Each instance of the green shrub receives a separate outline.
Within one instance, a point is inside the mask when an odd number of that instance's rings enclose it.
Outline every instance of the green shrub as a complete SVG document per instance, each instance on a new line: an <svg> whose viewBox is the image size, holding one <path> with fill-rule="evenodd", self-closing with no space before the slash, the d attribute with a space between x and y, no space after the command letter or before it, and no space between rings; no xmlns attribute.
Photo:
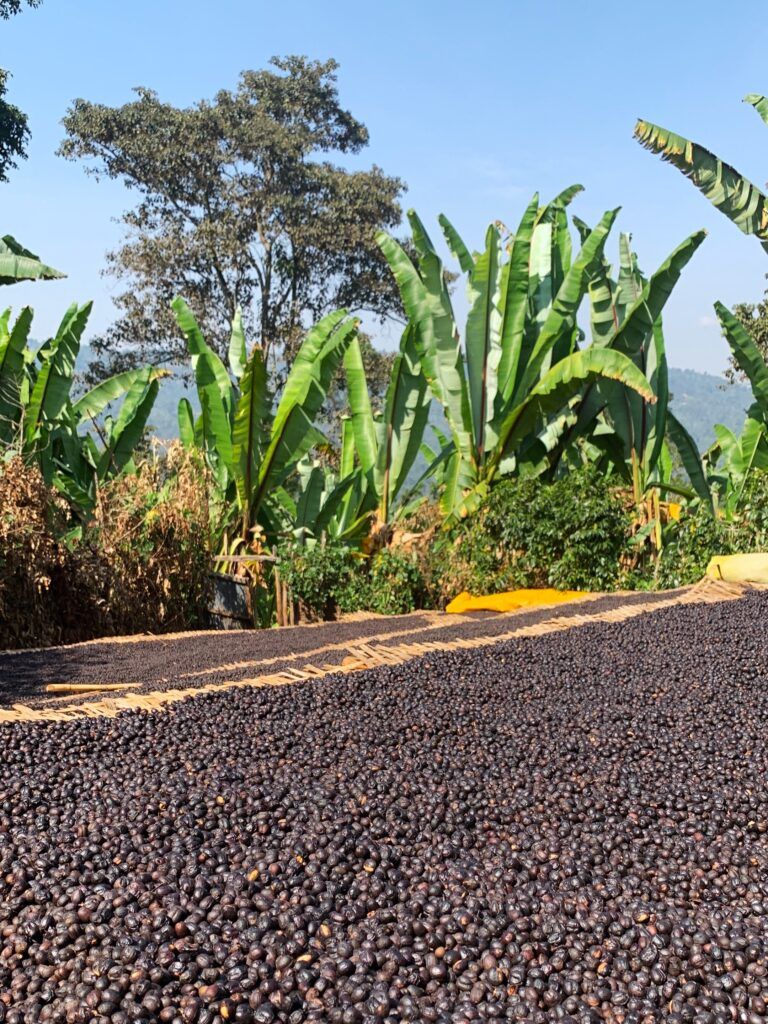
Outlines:
<svg viewBox="0 0 768 1024"><path fill-rule="evenodd" d="M611 590L619 578L621 557L628 551L630 518L623 501L617 492L617 484L591 468L575 471L549 485L534 481L504 481L495 489L488 504L488 522L491 533L499 538L531 585L548 585L564 589Z"/></svg>
<svg viewBox="0 0 768 1024"><path fill-rule="evenodd" d="M403 614L423 605L424 585L422 576L415 558L396 550L383 550L372 558L367 581L368 591L365 609L382 614Z"/></svg>
<svg viewBox="0 0 768 1024"><path fill-rule="evenodd" d="M420 550L407 553L398 548L381 551L368 560L355 556L339 545L293 550L283 572L294 593L314 616L328 617L338 609L344 612L369 611L394 615L422 607L441 607L463 590L482 595L521 587L548 587L605 592L621 587L636 589L672 588L698 582L713 555L768 550L768 473L754 473L744 496L739 516L734 522L712 517L701 505L684 506L680 520L664 525L664 545L659 562L638 558L638 542L633 536L633 509L619 482L605 478L593 468L584 468L548 485L537 480L505 480L496 485L480 510L449 533L438 529L436 507L427 502L406 526L425 530Z"/></svg>
<svg viewBox="0 0 768 1024"><path fill-rule="evenodd" d="M670 525L665 534L665 544L655 574L655 584L661 588L671 588L695 583L704 576L709 562L713 556L768 551L768 473L758 471L753 473L747 485L737 517L731 521L713 517L703 505L683 507L679 522Z"/></svg>
<svg viewBox="0 0 768 1024"><path fill-rule="evenodd" d="M329 542L323 545L303 546L293 544L284 546L280 552L280 571L294 598L303 605L303 612L311 617L326 619L334 617L337 606L344 611L344 597L354 573L355 560L349 548L335 542Z"/></svg>
<svg viewBox="0 0 768 1024"><path fill-rule="evenodd" d="M295 599L303 603L303 612L311 617L331 618L338 612L368 611L382 614L404 614L422 605L425 594L423 579L415 557L395 550L384 550L367 559L352 554L349 550L336 542L309 548L293 545L285 547L281 553L281 572Z"/></svg>
<svg viewBox="0 0 768 1024"><path fill-rule="evenodd" d="M462 590L483 593L519 587L555 587L563 589L610 590L618 584L623 566L632 550L630 531L631 517L615 483L591 469L577 470L549 485L537 480L503 480L496 485L478 514L455 530L448 542L438 543L431 559L430 583L440 604Z"/></svg>

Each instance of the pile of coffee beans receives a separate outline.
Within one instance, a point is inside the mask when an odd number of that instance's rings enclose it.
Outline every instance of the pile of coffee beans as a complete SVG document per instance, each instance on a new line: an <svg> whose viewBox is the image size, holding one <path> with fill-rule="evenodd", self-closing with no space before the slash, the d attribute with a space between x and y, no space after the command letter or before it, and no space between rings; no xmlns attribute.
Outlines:
<svg viewBox="0 0 768 1024"><path fill-rule="evenodd" d="M397 666L292 685L195 697L163 712L0 727L0 1021L204 1024L327 1021L343 1024L480 1021L755 1024L768 1017L768 597L758 592L738 601L708 606L675 606L619 624L595 624L470 651L447 651Z"/></svg>

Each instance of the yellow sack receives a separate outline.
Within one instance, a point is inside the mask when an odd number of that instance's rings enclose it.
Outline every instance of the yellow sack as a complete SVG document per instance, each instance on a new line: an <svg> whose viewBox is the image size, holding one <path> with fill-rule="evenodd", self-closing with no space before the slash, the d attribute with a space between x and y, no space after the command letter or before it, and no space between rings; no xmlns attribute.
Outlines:
<svg viewBox="0 0 768 1024"><path fill-rule="evenodd" d="M708 565L706 575L711 578L730 582L759 583L768 584L768 554L759 553L757 554L741 554L726 556L714 556Z"/></svg>
<svg viewBox="0 0 768 1024"><path fill-rule="evenodd" d="M486 610L502 612L528 607L563 603L587 596L585 592L573 591L560 591L553 589L521 589L515 591L505 592L493 595L472 596L467 592L462 592L447 605L446 612L459 614L471 611Z"/></svg>

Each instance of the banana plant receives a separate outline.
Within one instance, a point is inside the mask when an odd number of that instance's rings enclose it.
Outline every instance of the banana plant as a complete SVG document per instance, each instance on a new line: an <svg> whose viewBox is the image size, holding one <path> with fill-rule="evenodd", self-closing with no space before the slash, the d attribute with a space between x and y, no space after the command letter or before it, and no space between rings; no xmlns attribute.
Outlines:
<svg viewBox="0 0 768 1024"><path fill-rule="evenodd" d="M644 375L624 353L605 347L578 348L579 332L576 317L596 262L619 210L607 211L573 258L564 208L581 188L576 185L542 207L536 194L526 209L515 234L505 239L498 223L487 228L484 252L472 254L445 217L439 218L447 243L466 275L469 307L463 348L459 340L446 273L433 244L416 213L409 211L416 261L412 261L399 244L383 231L376 237L394 275L415 336L416 350L432 393L443 408L451 433L449 461L441 501L448 522L471 511L486 496L494 477L504 474L538 474L546 468L546 449L542 436L548 425L587 384L599 378L611 378L654 401L654 395Z"/></svg>
<svg viewBox="0 0 768 1024"><path fill-rule="evenodd" d="M736 364L747 378L751 386L754 401L748 410L743 428L738 437L722 425L715 425L716 442L705 455L703 462L708 471L708 484L714 500L728 518L738 511L751 475L757 470L768 471L768 368L758 348L745 328L722 303L716 302L715 309Z"/></svg>
<svg viewBox="0 0 768 1024"><path fill-rule="evenodd" d="M290 492L285 488L279 488L276 493L276 514L281 523L281 534L292 537L299 543L309 547L327 538L346 543L351 547L359 547L369 531L371 514L369 509L366 482L361 469L342 459L338 472L307 454L297 465Z"/></svg>
<svg viewBox="0 0 768 1024"><path fill-rule="evenodd" d="M558 424L560 431L553 446L551 475L555 475L564 456L577 438L584 438L604 470L623 476L632 485L635 503L639 504L650 488L672 491L679 490L671 480L672 463L667 440L672 415L669 409L668 370L662 320L662 310L683 270L706 236L704 231L692 235L676 248L649 279L641 273L628 233L619 236L619 267L616 279L604 256L595 262L588 285L592 346L618 351L627 356L649 381L655 398L655 403L609 379L598 379L584 389L572 402ZM589 236L589 228L577 218L573 218L583 240Z"/></svg>
<svg viewBox="0 0 768 1024"><path fill-rule="evenodd" d="M699 454L694 441L678 420L670 424L670 438L677 449L696 496L713 516L733 518L739 511L746 487L755 470L768 471L768 436L764 419L750 408L739 436L722 424L715 424L716 441L703 455Z"/></svg>
<svg viewBox="0 0 768 1024"><path fill-rule="evenodd" d="M102 382L73 403L62 421L62 428L54 437L55 471L52 483L74 503L87 511L95 506L100 485L122 473L135 471L134 454L147 426L163 378L167 376L167 371L152 367L144 367L118 374ZM122 395L124 400L114 416L104 412Z"/></svg>
<svg viewBox="0 0 768 1024"><path fill-rule="evenodd" d="M274 535L285 513L285 492L282 485L313 447L325 440L315 424L333 378L357 331L358 321L342 310L327 315L307 333L288 375L282 395L273 411L262 348L256 346L248 357L240 312L234 316L229 353L231 375L220 358L207 344L189 306L179 297L172 304L179 327L185 336L193 368L201 411L196 418L187 398L179 403L179 425L182 444L201 448L216 485L219 502L235 510L241 538L247 539L258 519Z"/></svg>
<svg viewBox="0 0 768 1024"><path fill-rule="evenodd" d="M735 224L744 234L756 236L764 249L768 252L768 196L732 166L726 163L708 149L680 135L644 120L638 120L633 133L640 144L677 168L690 179L709 201ZM764 122L768 124L768 98L760 94L749 94L743 100L754 108Z"/></svg>
<svg viewBox="0 0 768 1024"><path fill-rule="evenodd" d="M79 512L88 513L95 503L98 487L107 480L131 468L133 452L144 431L164 372L150 367L124 372L104 381L76 400L72 396L76 361L91 308L91 302L79 307L75 304L68 309L55 335L33 352L28 341L34 313L26 306L11 328L9 309L0 315L0 442L11 452L20 454L29 462L38 465L46 482L57 487ZM122 396L126 396L116 417L102 415Z"/></svg>
<svg viewBox="0 0 768 1024"><path fill-rule="evenodd" d="M45 264L33 253L26 249L11 236L7 235L0 238L0 285L7 285L16 283L20 281L61 279L66 275Z"/></svg>
<svg viewBox="0 0 768 1024"><path fill-rule="evenodd" d="M720 302L715 307L735 362L750 381L755 401L748 411L742 432L738 437L721 425L716 426L717 441L701 459L692 441L676 420L670 420L670 435L678 450L696 493L711 509L731 516L738 508L752 470L768 468L768 373L763 358L748 333ZM642 145L676 167L689 178L711 203L733 222L744 234L757 236L764 250L768 251L768 198L765 193L737 170L701 145L642 119L635 125L635 136ZM768 97L752 93L744 98L768 125Z"/></svg>
<svg viewBox="0 0 768 1024"><path fill-rule="evenodd" d="M730 518L738 512L749 480L756 470L768 471L768 368L758 348L745 328L722 303L716 302L715 309L735 363L749 380L754 400L747 413L742 431L738 436L721 424L715 425L716 441L703 455L699 454L694 441L682 425L670 413L669 435L679 454L695 494L712 513Z"/></svg>
<svg viewBox="0 0 768 1024"><path fill-rule="evenodd" d="M345 353L344 361L351 418L351 431L345 436L352 437L360 468L367 486L367 505L379 525L388 524L398 506L422 446L432 400L427 380L421 368L417 345L417 331L412 323L403 332L385 396L383 415L374 417L359 343L355 339ZM342 441L342 462L344 461L345 437Z"/></svg>

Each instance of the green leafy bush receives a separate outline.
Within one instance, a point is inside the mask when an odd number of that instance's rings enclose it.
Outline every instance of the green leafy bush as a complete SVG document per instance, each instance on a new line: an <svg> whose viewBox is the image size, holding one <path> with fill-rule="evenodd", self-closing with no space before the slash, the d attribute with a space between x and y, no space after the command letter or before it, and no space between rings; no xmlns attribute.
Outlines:
<svg viewBox="0 0 768 1024"><path fill-rule="evenodd" d="M730 521L713 517L703 505L684 507L679 522L671 524L665 535L665 544L654 577L654 584L664 589L695 583L704 576L709 562L713 556L768 551L768 472L753 471L747 484L737 518Z"/></svg>
<svg viewBox="0 0 768 1024"><path fill-rule="evenodd" d="M354 555L345 547L336 542L311 547L287 546L281 552L281 573L296 600L301 601L303 613L311 618L332 618L337 611L346 612L369 611L381 614L403 614L421 606L425 595L424 582L415 557L395 550L385 550L377 553L368 560Z"/></svg>
<svg viewBox="0 0 768 1024"><path fill-rule="evenodd" d="M631 518L615 481L607 480L594 469L577 470L549 485L537 480L505 480L496 485L478 513L455 530L450 537L436 544L430 559L429 583L436 601L443 604L462 590L484 593L519 587L555 587L563 589L610 590L616 587L632 549Z"/></svg>
<svg viewBox="0 0 768 1024"><path fill-rule="evenodd" d="M621 557L628 549L630 517L614 482L590 468L573 472L549 485L534 481L506 481L496 488L488 504L488 528L500 541L530 585L551 586L567 589L608 590L615 586L620 572Z"/></svg>
<svg viewBox="0 0 768 1024"><path fill-rule="evenodd" d="M322 545L305 546L295 544L285 545L280 552L280 572L294 599L302 605L305 616L327 619L334 617L337 607L346 610L344 597L349 587L356 561L348 548L338 543L330 541Z"/></svg>
<svg viewBox="0 0 768 1024"><path fill-rule="evenodd" d="M396 550L383 550L372 558L366 582L365 609L382 614L401 614L409 612L422 605L424 596L424 585L421 573L415 558Z"/></svg>

